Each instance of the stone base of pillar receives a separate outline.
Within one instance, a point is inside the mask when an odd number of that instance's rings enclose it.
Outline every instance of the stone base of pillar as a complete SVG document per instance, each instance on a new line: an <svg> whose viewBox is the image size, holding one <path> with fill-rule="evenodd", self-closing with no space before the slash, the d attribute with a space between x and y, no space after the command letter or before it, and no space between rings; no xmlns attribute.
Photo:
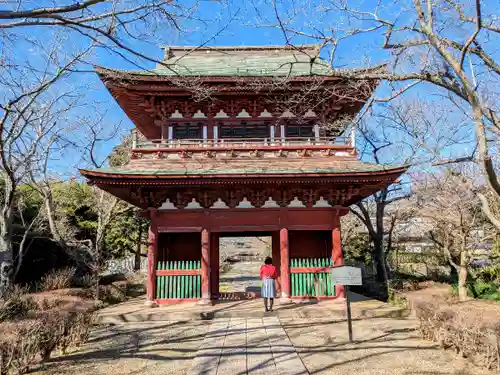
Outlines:
<svg viewBox="0 0 500 375"><path fill-rule="evenodd" d="M283 304L283 305L286 304L292 304L294 303L292 299L290 297L286 296L283 296L279 297L278 301L280 305Z"/></svg>
<svg viewBox="0 0 500 375"><path fill-rule="evenodd" d="M336 285L335 288L335 294L337 298L340 298L345 299L345 287L342 285Z"/></svg>
<svg viewBox="0 0 500 375"><path fill-rule="evenodd" d="M145 306L151 308L158 307L158 305L155 301L147 300L145 302Z"/></svg>
<svg viewBox="0 0 500 375"><path fill-rule="evenodd" d="M197 305L202 305L206 306L208 305L212 305L213 303L211 299L203 298L197 302Z"/></svg>

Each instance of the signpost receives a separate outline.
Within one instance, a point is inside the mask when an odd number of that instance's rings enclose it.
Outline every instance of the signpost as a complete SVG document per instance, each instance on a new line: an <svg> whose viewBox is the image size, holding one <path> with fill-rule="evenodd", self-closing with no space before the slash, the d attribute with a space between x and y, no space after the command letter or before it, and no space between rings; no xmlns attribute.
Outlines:
<svg viewBox="0 0 500 375"><path fill-rule="evenodd" d="M362 285L362 276L361 269L359 268L348 266L334 266L331 271L332 277L332 281L334 284L343 285L345 286L345 292L348 326L349 340L353 342L352 326L351 313L349 293L349 286L354 285Z"/></svg>

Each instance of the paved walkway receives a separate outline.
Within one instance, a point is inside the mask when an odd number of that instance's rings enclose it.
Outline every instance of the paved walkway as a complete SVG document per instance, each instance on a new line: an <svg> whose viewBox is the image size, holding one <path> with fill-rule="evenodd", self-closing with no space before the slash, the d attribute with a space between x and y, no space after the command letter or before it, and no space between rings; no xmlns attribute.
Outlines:
<svg viewBox="0 0 500 375"><path fill-rule="evenodd" d="M57 355L32 373L36 375L58 375L62 374L81 375L168 375L225 374L237 375L250 374L266 374L355 375L493 375L493 372L483 371L471 365L470 361L459 358L454 351L444 351L435 343L423 341L418 337L418 322L412 319L368 318L353 321L354 342L348 342L346 322L331 317L319 319L303 318L279 318L279 324L276 316L263 318L229 319L130 323L96 326L88 342L64 356Z"/></svg>
<svg viewBox="0 0 500 375"><path fill-rule="evenodd" d="M259 274L261 263L257 262L244 261L240 262L234 263L229 270L229 271L220 275L220 284L219 288L221 292L226 292L230 293L235 292L255 292L260 290L260 274Z"/></svg>
<svg viewBox="0 0 500 375"><path fill-rule="evenodd" d="M245 374L258 375L301 375L309 373L299 357L277 317L267 317L260 319L223 319L214 321L209 328L191 369L188 371L188 375L241 375Z"/></svg>

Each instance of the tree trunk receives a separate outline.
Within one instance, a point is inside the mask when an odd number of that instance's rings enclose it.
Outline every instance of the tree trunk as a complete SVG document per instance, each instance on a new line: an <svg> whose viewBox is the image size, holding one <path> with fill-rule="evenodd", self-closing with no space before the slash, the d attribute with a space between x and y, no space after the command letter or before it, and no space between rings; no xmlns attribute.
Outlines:
<svg viewBox="0 0 500 375"><path fill-rule="evenodd" d="M5 257L0 263L0 297L2 297L7 290L11 287L13 280L12 281L12 276L13 264L12 259L8 259L8 257ZM6 253L2 253L3 256L7 255Z"/></svg>
<svg viewBox="0 0 500 375"><path fill-rule="evenodd" d="M0 296L2 296L7 289L12 285L13 281L12 275L14 263L13 262L13 254L12 237L11 233L12 229L11 222L11 210L5 207L2 211L2 217L0 220Z"/></svg>
<svg viewBox="0 0 500 375"><path fill-rule="evenodd" d="M382 241L379 239L374 239L373 243L374 245L374 249L375 259L377 270L377 277L379 281L387 283L388 279L388 275L384 249Z"/></svg>
<svg viewBox="0 0 500 375"><path fill-rule="evenodd" d="M385 254L383 244L380 239L374 239L373 244L374 242L375 267L376 265L377 279L381 286L381 295L378 297L385 300L388 296L388 279L389 281L385 258Z"/></svg>
<svg viewBox="0 0 500 375"><path fill-rule="evenodd" d="M45 205L47 217L47 220L49 225L49 229L55 241L56 241L61 244L61 237L59 234L56 223L55 213L51 191L45 191L46 196L45 199Z"/></svg>
<svg viewBox="0 0 500 375"><path fill-rule="evenodd" d="M468 274L467 269L467 267L460 266L459 276L458 281L458 287L459 301L463 301L467 300L467 287L466 283Z"/></svg>
<svg viewBox="0 0 500 375"><path fill-rule="evenodd" d="M460 263L458 273L458 289L459 299L460 301L464 301L468 299L467 292L467 281L468 275L467 256L465 251L462 251L460 257Z"/></svg>
<svg viewBox="0 0 500 375"><path fill-rule="evenodd" d="M94 250L94 263L93 267L94 277L95 288L94 297L95 301L99 301L100 297L100 284L101 262L101 255L103 244L101 232L98 227L98 231Z"/></svg>
<svg viewBox="0 0 500 375"><path fill-rule="evenodd" d="M138 239L136 247L134 262L134 267L135 271L140 271L141 265L141 253L142 235L143 237L142 229L143 229L141 224L139 222L138 235Z"/></svg>

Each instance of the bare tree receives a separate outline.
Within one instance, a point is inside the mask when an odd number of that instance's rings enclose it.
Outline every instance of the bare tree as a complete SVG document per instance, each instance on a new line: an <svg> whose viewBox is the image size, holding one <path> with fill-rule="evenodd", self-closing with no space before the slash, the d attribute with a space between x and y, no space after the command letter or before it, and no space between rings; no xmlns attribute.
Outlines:
<svg viewBox="0 0 500 375"><path fill-rule="evenodd" d="M94 295L95 301L99 300L100 295L99 284L100 275L103 265L103 254L105 237L115 215L119 215L129 211L135 210L133 206L106 192L93 185L92 190L93 194L91 203L97 212L97 222L95 239L91 244L86 246L91 264L90 265L94 279L95 290ZM87 142L84 148L86 151L86 156L90 164L95 168L100 168L107 164L114 166L119 166L127 163L127 158L123 153L123 149L130 145L130 139L125 141L125 145L121 145L115 148L118 152L100 160L97 154L97 149L100 143L107 142L114 138L119 126L109 128L109 124L104 124L104 119L98 116L94 121L86 118Z"/></svg>
<svg viewBox="0 0 500 375"><path fill-rule="evenodd" d="M182 23L187 20L205 22L196 16L198 1L179 3L171 0L159 1L145 0L141 2L89 0L59 6L43 7L31 2L21 1L6 3L0 13L0 129L0 169L4 199L0 208L0 249L4 254L0 272L2 285L10 283L12 276L12 234L13 214L16 204L16 192L19 185L28 182L39 191L44 200L49 229L56 242L67 245L73 234L60 232L66 227L61 224L54 209L52 186L57 175L53 171L56 167L58 158L63 158L63 151L72 148L74 154L85 152L78 137L87 138L78 127L86 128L86 124L77 112L84 113L102 109L91 96L91 86L73 73L88 72L89 63L93 63L97 52L119 56L124 61L140 68L143 62L163 63L145 52L148 43L166 42L165 34L173 30L177 33L183 32ZM98 235L92 246L101 249L105 230L118 203L100 191L96 196L95 204L104 210L99 216ZM22 240L18 255L22 257L26 241ZM59 168L65 170L75 166L59 164ZM29 232L32 223L26 223L25 237ZM92 161L99 157L94 152ZM22 259L18 257L17 269ZM214 38L207 36L207 42Z"/></svg>
<svg viewBox="0 0 500 375"><path fill-rule="evenodd" d="M495 6L489 6L480 0L470 3L457 0L417 0L398 2L378 1L369 6L364 2L337 0L315 3L306 0L295 2L270 0L274 20L263 19L265 26L279 29L289 45L298 45L297 41L318 41L328 54L331 66L335 68L349 61L339 56L338 50L348 45L350 50L359 53L360 58L350 60L384 68L352 71L335 69L337 75L354 80L371 78L385 80L388 84L372 102L391 100L419 87L420 93L426 95L435 94L447 99L468 116L475 132L477 151L450 161L475 161L481 165L490 191L497 202L500 198L500 185L498 177L498 168L493 159L494 146L489 140L500 135L500 117L498 113L498 94L495 90L499 83L500 69L497 59L496 47L500 28ZM496 227L500 229L500 218L489 208L490 202L481 191L476 191L486 215Z"/></svg>
<svg viewBox="0 0 500 375"><path fill-rule="evenodd" d="M460 300L465 300L467 296L467 279L470 273L470 265L474 258L473 252L478 244L483 242L489 231L484 232L484 217L480 207L480 202L473 192L473 185L470 178L464 170L448 170L440 173L430 174L416 185L413 199L416 205L418 214L432 228L429 232L430 238L443 253L448 262L458 274L458 288Z"/></svg>
<svg viewBox="0 0 500 375"><path fill-rule="evenodd" d="M144 61L162 63L136 46L140 43L149 42L158 43L155 37L163 38L168 31L182 32L182 23L187 20L194 20L203 21L196 16L199 1L195 0L191 2L180 2L173 0L143 0L135 2L123 0L109 2L105 0L90 0L57 6L47 7L33 5L31 2L19 0L5 3L4 9L0 11L0 36L8 39L25 29L47 30L48 35L50 30L63 29L83 44L91 44L107 50L138 66Z"/></svg>
<svg viewBox="0 0 500 375"><path fill-rule="evenodd" d="M46 47L39 45L37 50L43 58L44 63L43 67L17 66L2 70L2 76L6 78L2 82L2 100L0 104L0 173L2 181L3 197L0 213L0 248L5 254L2 268L12 267L13 243L13 228L14 210L17 203L17 189L20 184L26 183L31 175L36 174L49 160L49 156L58 142L63 139L69 129L65 120L67 116L78 104L78 99L73 96L73 90L67 90L59 84L63 83L72 67L79 63L90 49L85 49L74 54L61 56L58 50L59 44ZM16 271L20 266L26 247L26 237L34 223L26 223L24 235L18 247ZM2 281L4 288L10 281L5 277ZM50 89L57 86L59 90L55 92Z"/></svg>
<svg viewBox="0 0 500 375"><path fill-rule="evenodd" d="M356 127L361 137L357 142L362 160L373 162L380 165L391 164L402 164L423 167L431 164L436 160L440 160L449 148L467 141L460 122L447 124L448 115L451 110L445 106L440 106L441 110L436 114L430 110L428 105L419 100L414 100L410 102L396 105L397 98L394 102L381 108L374 106L369 109L371 116L364 115ZM388 187L382 189L367 199L352 206L351 211L365 226L373 246L373 259L375 263L379 281L387 283L390 275L387 259L394 246L395 229L399 223L406 220L415 214L406 204L412 193L410 176L406 176L400 181Z"/></svg>
<svg viewBox="0 0 500 375"><path fill-rule="evenodd" d="M100 300L99 280L103 265L105 238L114 218L118 215L134 210L132 206L99 188L95 185L91 187L91 194L84 203L95 211L97 215L97 223L95 229L95 236L91 239L79 240L76 235L64 221L64 215L61 215L59 204L54 199L54 188L57 182L44 163L44 168L36 179L32 173L30 183L39 193L44 201L45 214L52 237L71 256L79 263L83 264L91 270L94 284L94 299ZM77 126L79 130L84 132L88 135L79 142L74 142L66 146L82 154L86 161L96 168L101 168L105 163L114 166L121 165L127 161L121 155L100 159L96 150L99 144L107 142L114 139L119 127L111 127L103 125L103 119L98 112L95 120L86 115ZM118 146L122 152L123 146Z"/></svg>

